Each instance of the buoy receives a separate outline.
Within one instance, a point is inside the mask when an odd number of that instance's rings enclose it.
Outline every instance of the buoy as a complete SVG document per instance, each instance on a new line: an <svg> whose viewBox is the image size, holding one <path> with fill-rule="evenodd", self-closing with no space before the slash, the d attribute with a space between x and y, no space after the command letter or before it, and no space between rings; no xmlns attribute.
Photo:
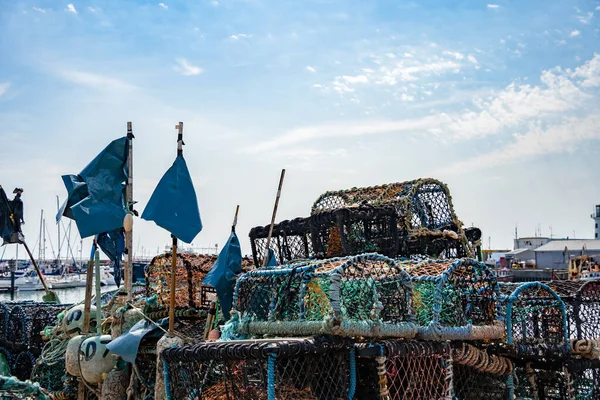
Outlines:
<svg viewBox="0 0 600 400"><path fill-rule="evenodd" d="M79 366L79 351L81 343L85 340L85 336L78 335L72 337L69 341L65 353L65 363L67 374L78 377L82 375Z"/></svg>
<svg viewBox="0 0 600 400"><path fill-rule="evenodd" d="M63 319L62 323L63 331L68 335L72 337L80 334L83 328L84 312L84 305L77 305L68 310ZM96 307L92 305L90 309L90 330L96 326Z"/></svg>
<svg viewBox="0 0 600 400"><path fill-rule="evenodd" d="M79 359L81 371L81 376L88 382L94 384L102 383L103 379L103 375L108 373L113 369L115 360L114 354L105 347L111 340L111 335L104 335L91 337L83 341L80 348Z"/></svg>
<svg viewBox="0 0 600 400"><path fill-rule="evenodd" d="M157 362L155 388L155 400L166 400L167 396L166 397L164 378L164 369L163 362L160 356L161 352L166 349L175 346L182 346L184 343L183 339L177 336L171 336L171 334L165 334L157 343Z"/></svg>
<svg viewBox="0 0 600 400"><path fill-rule="evenodd" d="M210 341L218 340L220 337L220 331L214 329L209 332L208 339Z"/></svg>

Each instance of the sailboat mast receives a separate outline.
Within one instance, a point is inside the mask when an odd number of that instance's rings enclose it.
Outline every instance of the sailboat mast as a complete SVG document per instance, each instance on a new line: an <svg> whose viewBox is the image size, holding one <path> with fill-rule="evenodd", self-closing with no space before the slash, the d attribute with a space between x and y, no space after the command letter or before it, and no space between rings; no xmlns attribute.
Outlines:
<svg viewBox="0 0 600 400"><path fill-rule="evenodd" d="M43 208L41 211L40 222L39 241L38 259L42 259L42 249L43 245L42 241L43 229Z"/></svg>
<svg viewBox="0 0 600 400"><path fill-rule="evenodd" d="M58 250L57 259L60 266L60 253L61 249L60 230L60 222L57 222L58 238L58 245L57 243ZM60 211L59 197L57 194L56 198L57 202L57 211Z"/></svg>
<svg viewBox="0 0 600 400"><path fill-rule="evenodd" d="M46 240L46 232L45 217L42 221L43 231L43 246L42 259L44 260L47 258L45 258Z"/></svg>
<svg viewBox="0 0 600 400"><path fill-rule="evenodd" d="M127 299L131 301L132 297L133 253L133 229L125 232L125 246L127 258L127 261L125 265L124 278L125 284L124 284L127 294ZM128 178L126 188L126 199L127 205L132 204L133 200L133 139L134 137L132 129L132 123L127 121L128 156Z"/></svg>

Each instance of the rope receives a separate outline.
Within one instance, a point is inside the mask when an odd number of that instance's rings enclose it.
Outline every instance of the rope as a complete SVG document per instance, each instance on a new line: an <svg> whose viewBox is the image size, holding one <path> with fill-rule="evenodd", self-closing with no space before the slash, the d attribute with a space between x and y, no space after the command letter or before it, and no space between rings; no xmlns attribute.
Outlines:
<svg viewBox="0 0 600 400"><path fill-rule="evenodd" d="M268 396L268 400L276 400L275 381L275 368L276 354L270 354L267 361L268 377L267 386Z"/></svg>

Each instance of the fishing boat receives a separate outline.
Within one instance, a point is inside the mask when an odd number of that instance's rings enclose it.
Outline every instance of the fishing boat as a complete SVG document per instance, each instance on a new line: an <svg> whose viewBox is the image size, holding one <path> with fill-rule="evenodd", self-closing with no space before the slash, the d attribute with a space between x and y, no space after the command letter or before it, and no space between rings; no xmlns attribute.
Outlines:
<svg viewBox="0 0 600 400"><path fill-rule="evenodd" d="M514 280L514 274L511 268L507 267L503 267L501 268L495 270L495 271L498 282L513 282Z"/></svg>

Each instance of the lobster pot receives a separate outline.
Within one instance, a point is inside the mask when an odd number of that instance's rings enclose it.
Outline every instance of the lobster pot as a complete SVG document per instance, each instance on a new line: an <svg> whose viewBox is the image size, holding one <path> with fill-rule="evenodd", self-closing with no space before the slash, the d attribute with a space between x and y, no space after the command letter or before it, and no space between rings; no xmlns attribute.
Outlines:
<svg viewBox="0 0 600 400"><path fill-rule="evenodd" d="M514 370L512 362L507 358L490 354L471 345L463 344L452 349L453 369L453 378L455 399L460 400L505 400L512 399L512 374Z"/></svg>
<svg viewBox="0 0 600 400"><path fill-rule="evenodd" d="M281 336L302 336L332 334L353 337L413 337L417 330L412 318L410 307L411 299L411 285L409 275L393 260L377 254L366 254L358 256L333 259L310 263L295 264L283 267L263 268L245 274L237 280L234 296L234 313L226 330L231 330L236 338L258 335Z"/></svg>
<svg viewBox="0 0 600 400"><path fill-rule="evenodd" d="M210 306L211 301L216 300L216 292L212 286L203 285L202 281L217 259L216 255L178 254L177 258L176 281L176 307L182 308L197 308ZM145 268L146 292L148 297L157 296L157 307L168 307L170 298L170 283L172 267L172 253L169 252L155 257ZM242 268L249 268L253 263L245 257L242 261Z"/></svg>
<svg viewBox="0 0 600 400"><path fill-rule="evenodd" d="M499 339L504 336L504 321L496 302L499 291L496 275L485 264L471 259L462 259L451 261L436 260L414 261L401 261L400 265L410 274L413 285L413 313L419 326L418 338L429 340L470 340Z"/></svg>
<svg viewBox="0 0 600 400"><path fill-rule="evenodd" d="M355 378L354 349L351 343L340 339L314 338L316 339L293 339L217 342L208 342L163 350L162 357L165 367L165 384L168 398L176 399L223 400L332 400L353 398Z"/></svg>
<svg viewBox="0 0 600 400"><path fill-rule="evenodd" d="M42 332L46 326L53 325L56 321L57 316L63 311L71 305L65 304L41 303L30 301L25 301L21 302L0 302L0 339L9 342L17 353L20 349L29 351L36 355L39 355L44 344L41 331Z"/></svg>
<svg viewBox="0 0 600 400"><path fill-rule="evenodd" d="M274 225L270 245L274 252L279 263L288 263L296 260L307 259L314 256L309 226L309 219L303 218L297 218L292 220L286 220ZM268 233L269 235L270 225L254 227L250 231L250 238L253 257L255 265L263 265L264 256L268 253L266 248Z"/></svg>
<svg viewBox="0 0 600 400"><path fill-rule="evenodd" d="M355 255L365 253L375 252L392 258L397 256L400 245L396 211L393 206L369 206L361 205L357 207L341 208L330 211L322 211L311 216L309 221L312 243L317 257L331 257Z"/></svg>
<svg viewBox="0 0 600 400"><path fill-rule="evenodd" d="M600 360L569 359L565 362L527 363L515 369L514 376L516 399L564 399L571 400L596 399L600 397L600 375L598 374L600 366Z"/></svg>
<svg viewBox="0 0 600 400"><path fill-rule="evenodd" d="M506 313L506 338L508 344L513 345L519 354L523 356L555 356L568 352L569 347L567 321L565 304L557 294L547 285L537 282L530 282L519 285L502 285L503 296L500 302Z"/></svg>
<svg viewBox="0 0 600 400"><path fill-rule="evenodd" d="M386 399L393 400L416 399L452 399L452 363L450 357L449 344L436 342L420 342L412 341L404 342L387 340L365 345L356 345L359 349L357 353L357 384L356 399Z"/></svg>
<svg viewBox="0 0 600 400"><path fill-rule="evenodd" d="M481 232L477 229L464 230L454 211L449 191L445 184L437 180L429 178L377 186L327 192L321 195L312 206L311 215L343 208L350 208L362 205L383 206L388 205L395 208L400 240L399 250L401 255L406 256L413 254L425 254L439 258L448 258L473 256L473 246L480 238Z"/></svg>
<svg viewBox="0 0 600 400"><path fill-rule="evenodd" d="M596 280L574 280L572 281L551 281L545 283L550 287L558 294L565 304L568 319L569 337L572 339L585 339L600 338L600 281Z"/></svg>

